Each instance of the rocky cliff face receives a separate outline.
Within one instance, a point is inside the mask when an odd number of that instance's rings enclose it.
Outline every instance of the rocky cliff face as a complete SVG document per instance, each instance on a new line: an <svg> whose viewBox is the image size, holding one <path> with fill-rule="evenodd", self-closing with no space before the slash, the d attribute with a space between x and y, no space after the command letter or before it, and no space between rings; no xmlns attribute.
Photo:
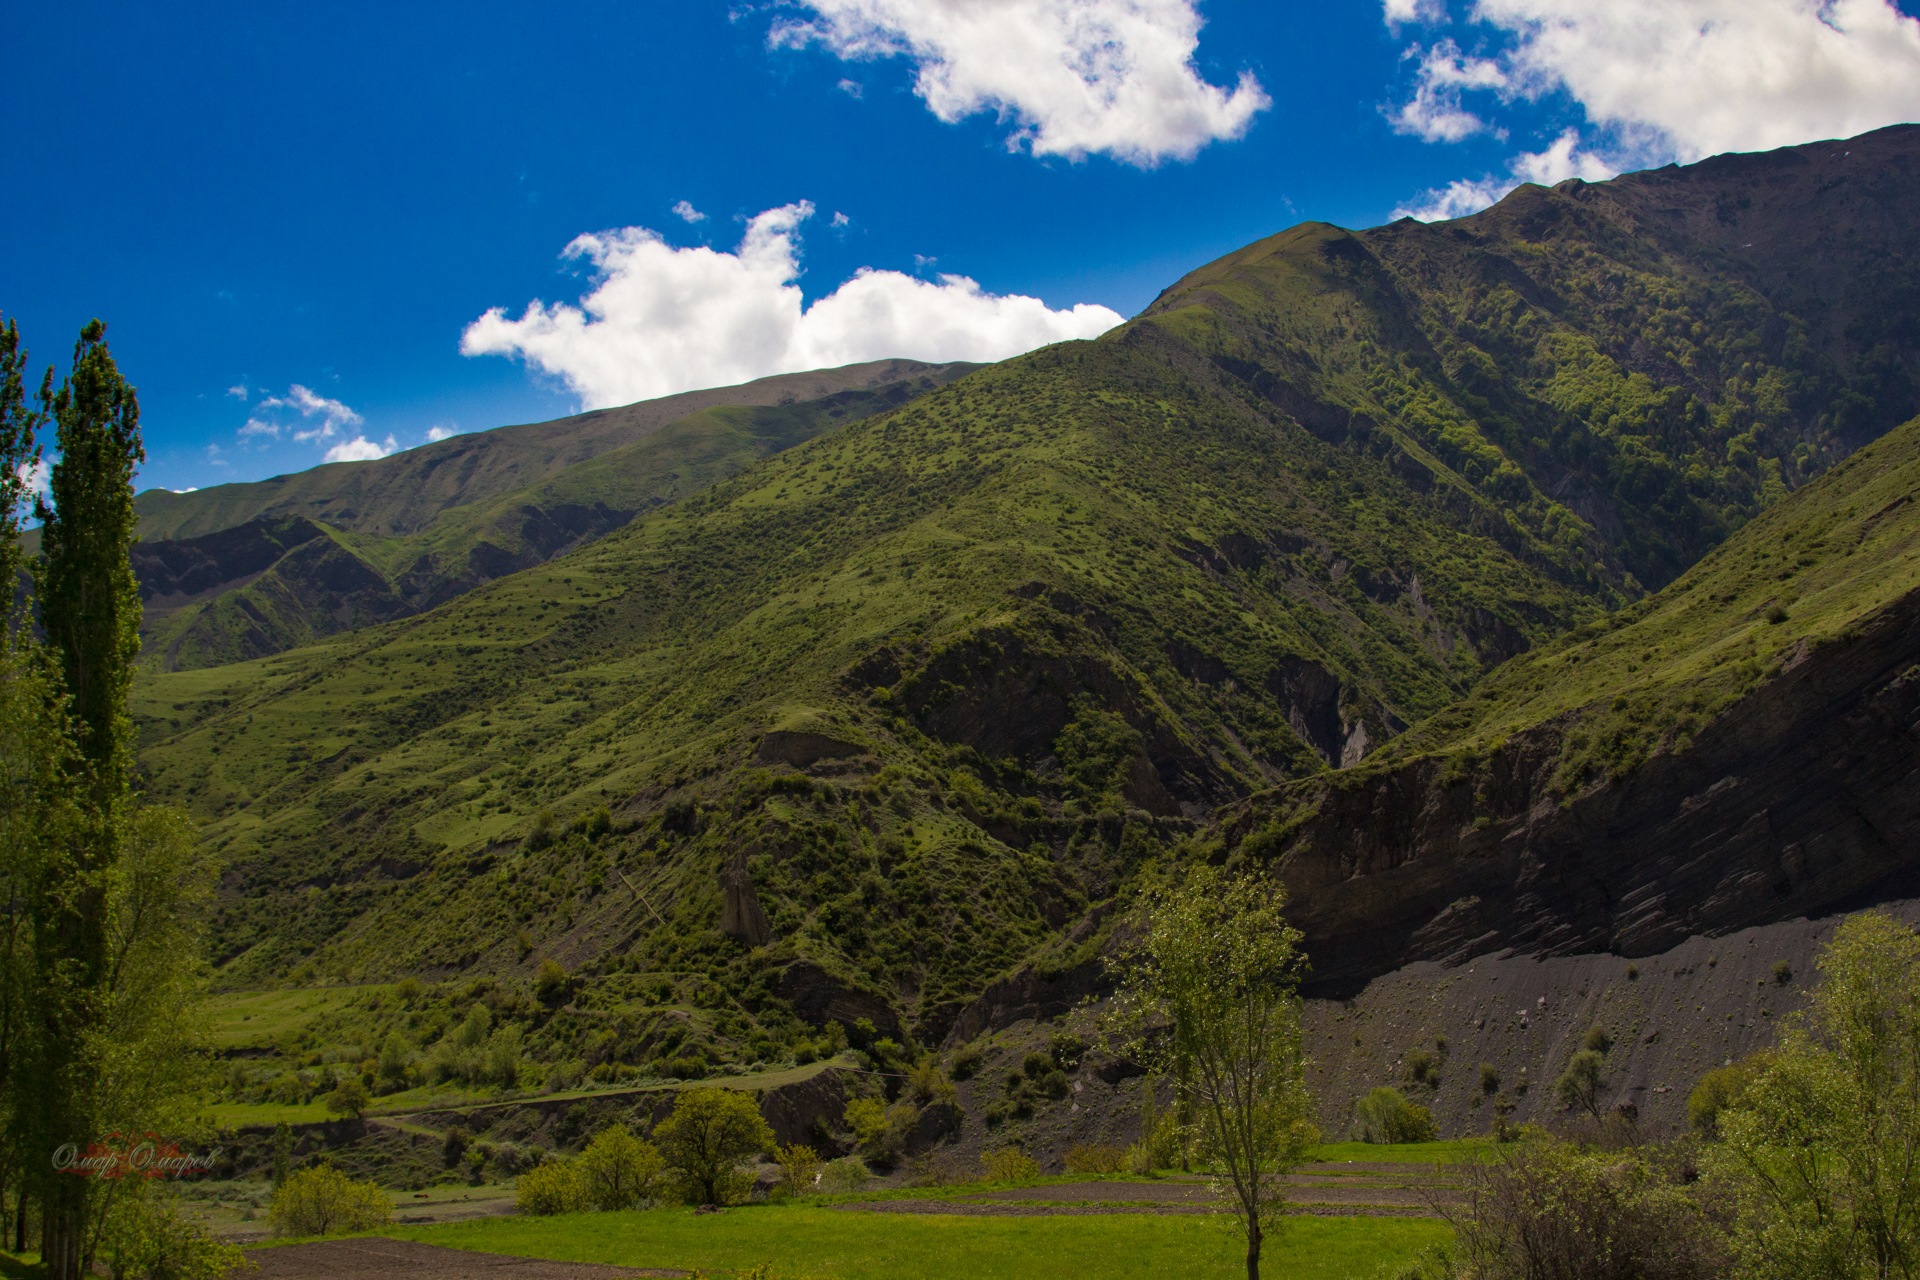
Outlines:
<svg viewBox="0 0 1920 1280"><path fill-rule="evenodd" d="M1293 895L1295 920L1306 933L1316 989L1333 993L1419 959L1458 962L1504 949L1552 956L1605 951L1633 957L1669 949L1687 938L1899 896L1920 880L1920 593L1909 593L1836 642L1798 650L1778 674L1679 749L1656 756L1636 771L1563 798L1552 783L1566 725L1553 722L1515 737L1469 768L1451 758L1423 757L1370 777L1317 779L1296 785L1288 799L1302 817L1275 846L1249 840L1261 810L1251 806L1228 823L1228 844L1271 857Z"/></svg>

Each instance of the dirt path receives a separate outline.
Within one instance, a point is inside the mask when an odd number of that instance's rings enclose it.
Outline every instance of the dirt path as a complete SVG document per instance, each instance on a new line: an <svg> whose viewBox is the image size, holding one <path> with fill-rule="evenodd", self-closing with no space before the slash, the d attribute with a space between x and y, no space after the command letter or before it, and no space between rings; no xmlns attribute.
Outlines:
<svg viewBox="0 0 1920 1280"><path fill-rule="evenodd" d="M510 1280L628 1280L639 1277L684 1277L691 1273L677 1270L636 1270L596 1264L555 1262L457 1250L417 1243L373 1237L318 1242L246 1251L259 1270L249 1273L261 1280L387 1280L400 1275L412 1280L465 1280L477 1276Z"/></svg>
<svg viewBox="0 0 1920 1280"><path fill-rule="evenodd" d="M945 1197L909 1197L848 1203L835 1207L852 1211L936 1214L1033 1216L1120 1213L1208 1213L1221 1211L1206 1180L1177 1177L1148 1182L1077 1182L1004 1189ZM1290 1213L1320 1216L1431 1216L1435 1203L1449 1203L1459 1194L1445 1177L1431 1166L1398 1164L1331 1164L1306 1166L1286 1181Z"/></svg>

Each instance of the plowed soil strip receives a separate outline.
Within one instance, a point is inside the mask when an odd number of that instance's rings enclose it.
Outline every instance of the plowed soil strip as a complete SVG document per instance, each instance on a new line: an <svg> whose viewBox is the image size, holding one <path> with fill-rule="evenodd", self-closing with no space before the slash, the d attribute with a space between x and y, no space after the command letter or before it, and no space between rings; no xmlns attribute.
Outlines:
<svg viewBox="0 0 1920 1280"><path fill-rule="evenodd" d="M389 1280L400 1275L412 1280L467 1280L472 1277L497 1277L501 1280L629 1280L640 1277L683 1277L691 1274L680 1270L632 1269L595 1264L548 1261L466 1251L376 1237L326 1241L251 1250L246 1255L259 1269L248 1274L260 1280Z"/></svg>

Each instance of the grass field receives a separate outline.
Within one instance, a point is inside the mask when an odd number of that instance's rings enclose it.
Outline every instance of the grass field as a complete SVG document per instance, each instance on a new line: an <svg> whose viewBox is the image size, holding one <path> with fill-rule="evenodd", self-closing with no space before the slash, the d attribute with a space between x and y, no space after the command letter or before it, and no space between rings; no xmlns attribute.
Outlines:
<svg viewBox="0 0 1920 1280"><path fill-rule="evenodd" d="M328 1111L322 1103L246 1103L225 1102L212 1105L209 1110L216 1124L228 1130L281 1124L298 1125L319 1123L339 1118Z"/></svg>
<svg viewBox="0 0 1920 1280"><path fill-rule="evenodd" d="M217 993L207 1002L213 1021L213 1041L219 1049L280 1047L305 1031L317 1018L336 1012L365 997L389 989L383 986L302 988L262 991Z"/></svg>
<svg viewBox="0 0 1920 1280"><path fill-rule="evenodd" d="M1105 1280L1232 1277L1244 1276L1244 1243L1232 1219L1209 1216L1124 1214L1020 1217L873 1213L802 1206L766 1206L701 1216L684 1209L535 1218L500 1218L437 1226L394 1228L385 1234L442 1246L549 1259L729 1273L767 1264L781 1280L1068 1280L1097 1276ZM1369 1277L1449 1235L1444 1225L1429 1220L1355 1217L1289 1219L1266 1248L1262 1274L1287 1280L1347 1280Z"/></svg>

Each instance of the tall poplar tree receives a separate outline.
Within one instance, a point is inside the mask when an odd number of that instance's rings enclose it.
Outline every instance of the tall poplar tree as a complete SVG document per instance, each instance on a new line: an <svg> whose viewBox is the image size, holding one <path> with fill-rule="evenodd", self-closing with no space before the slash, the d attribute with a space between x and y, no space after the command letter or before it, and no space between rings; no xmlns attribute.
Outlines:
<svg viewBox="0 0 1920 1280"><path fill-rule="evenodd" d="M41 1189L26 1167L30 1136L21 1122L30 1112L23 1104L32 1093L30 1065L37 1057L35 932L33 927L39 853L50 830L41 805L61 790L59 732L49 721L48 673L37 665L20 593L22 518L40 461L37 434L43 416L29 406L25 376L26 358L15 323L0 324L0 737L0 1243L24 1249L29 1203Z"/></svg>
<svg viewBox="0 0 1920 1280"><path fill-rule="evenodd" d="M131 723L127 703L139 640L140 603L129 554L137 530L132 488L135 467L144 459L136 394L119 372L105 343L105 326L96 319L82 330L68 378L44 403L59 453L50 474L51 503L35 500L43 534L34 583L41 625L62 689L74 749L67 765L79 818L59 854L44 861L35 943L41 981L40 1058L36 1064L41 1150L50 1153L70 1143L82 1149L100 1136L92 1103L98 1090L87 1048L107 1011L109 876L118 861L131 790ZM43 1259L52 1280L77 1280L88 1261L91 1179L55 1172L50 1159L43 1168Z"/></svg>

